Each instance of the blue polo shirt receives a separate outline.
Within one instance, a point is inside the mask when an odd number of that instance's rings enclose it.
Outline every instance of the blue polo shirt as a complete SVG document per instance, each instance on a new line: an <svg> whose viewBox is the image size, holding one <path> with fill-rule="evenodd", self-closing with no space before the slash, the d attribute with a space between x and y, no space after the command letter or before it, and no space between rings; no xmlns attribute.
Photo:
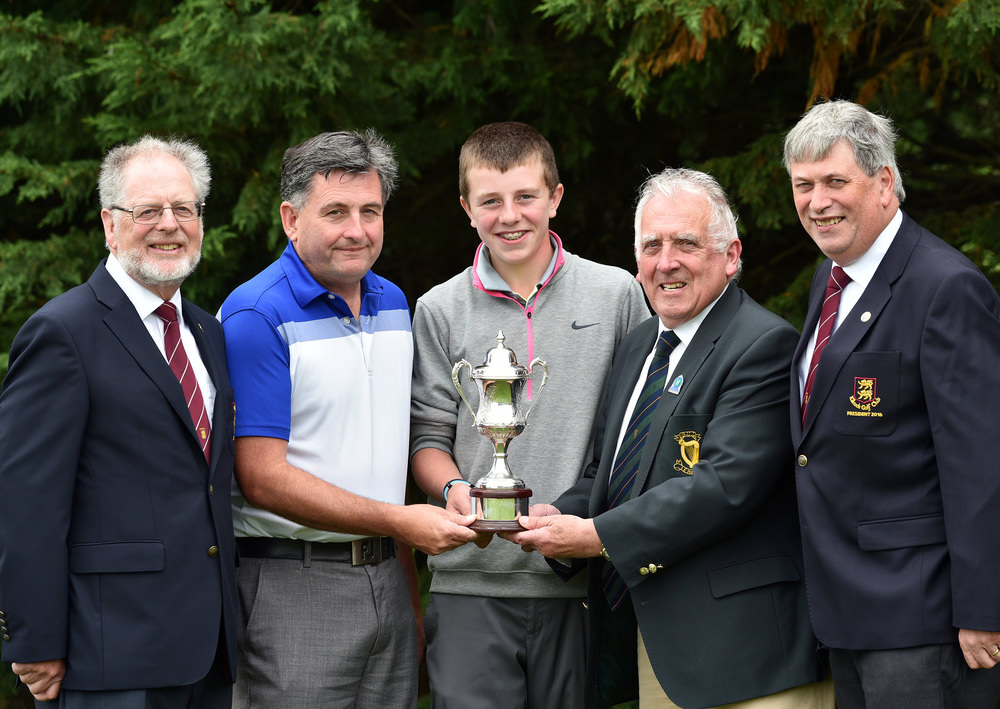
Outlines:
<svg viewBox="0 0 1000 709"><path fill-rule="evenodd" d="M219 315L225 331L228 363L236 404L236 435L280 438L288 441L287 461L317 477L361 496L402 505L405 497L408 444L410 386L413 352L408 305L400 288L369 271L362 280L361 316L355 319L346 302L317 283L289 243L280 258L248 282L238 287L224 302ZM247 503L234 480L234 526L237 536L260 536L325 541L345 541L359 537L309 528Z"/></svg>

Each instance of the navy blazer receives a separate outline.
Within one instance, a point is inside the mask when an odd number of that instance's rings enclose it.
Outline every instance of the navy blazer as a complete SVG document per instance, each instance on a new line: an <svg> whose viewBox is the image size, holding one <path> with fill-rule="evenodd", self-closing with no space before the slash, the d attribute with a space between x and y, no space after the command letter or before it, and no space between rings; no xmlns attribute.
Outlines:
<svg viewBox="0 0 1000 709"><path fill-rule="evenodd" d="M0 402L0 609L4 623L3 660L24 662L67 659L66 690L110 690L187 685L204 678L221 646L232 677L235 673L236 643L235 553L229 496L233 465L234 400L228 378L221 325L209 314L184 300L183 313L216 390L210 465L202 454L180 385L132 305L101 262L89 281L48 302L24 324L14 341Z"/></svg>
<svg viewBox="0 0 1000 709"><path fill-rule="evenodd" d="M630 500L605 512L609 473L627 404L658 333L655 316L635 329L621 344L609 377L597 424L596 459L579 482L554 503L562 512L594 518L595 528L631 593L631 609L626 603L611 615L601 589L602 558L589 560L589 607L591 615L590 688L594 705L604 706L636 696L636 618L654 671L671 700L685 707L714 706L769 694L820 679L821 672L806 607L787 424L788 367L798 334L791 325L758 305L734 284L730 284L683 354L653 418ZM692 468L680 453L680 440L699 441L699 460Z"/></svg>
<svg viewBox="0 0 1000 709"><path fill-rule="evenodd" d="M831 263L825 260L814 277L805 329L793 360L791 421L810 608L817 637L828 646L849 649L884 649L957 642L957 628L1000 631L1000 547L994 537L1000 515L1000 297L970 260L904 215L902 225L867 288L822 352L803 429L800 411L798 362L815 327Z"/></svg>

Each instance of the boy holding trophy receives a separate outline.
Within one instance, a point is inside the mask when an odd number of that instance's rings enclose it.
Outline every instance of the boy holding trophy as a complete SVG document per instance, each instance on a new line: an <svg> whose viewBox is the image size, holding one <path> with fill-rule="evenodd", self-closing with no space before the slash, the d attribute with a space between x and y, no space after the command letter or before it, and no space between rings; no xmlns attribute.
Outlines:
<svg viewBox="0 0 1000 709"><path fill-rule="evenodd" d="M415 351L411 415L411 461L414 478L431 500L463 514L470 511L470 489L490 470L495 448L473 425L450 376L459 360L481 361L502 329L507 345L524 363L542 357L550 371L545 396L533 403L539 382L528 381L526 396L532 406L531 420L507 455L508 466L532 488L532 503L549 503L574 484L591 457L592 428L603 384L617 345L629 330L650 316L637 279L621 269L595 263L566 251L559 237L548 228L564 195L551 145L536 129L522 123L504 122L480 126L464 144L460 156L460 202L481 241L471 266L423 295L416 304L413 325ZM513 544L488 544L491 536L483 534L478 547L467 545L428 559L433 578L426 620L428 673L435 708L479 706L583 706L586 580L560 581L539 554L524 554Z"/></svg>

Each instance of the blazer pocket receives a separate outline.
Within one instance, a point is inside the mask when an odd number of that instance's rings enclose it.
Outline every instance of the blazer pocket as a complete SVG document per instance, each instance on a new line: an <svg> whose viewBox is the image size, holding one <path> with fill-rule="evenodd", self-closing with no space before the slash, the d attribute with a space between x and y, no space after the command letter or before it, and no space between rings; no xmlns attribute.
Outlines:
<svg viewBox="0 0 1000 709"><path fill-rule="evenodd" d="M161 571L165 566L165 549L162 541L131 541L129 542L110 542L73 545L70 550L69 564L71 573L83 574L92 573L119 573Z"/></svg>
<svg viewBox="0 0 1000 709"><path fill-rule="evenodd" d="M707 574L713 597L719 598L751 589L784 582L797 582L801 580L801 572L790 556L776 555L747 561L712 570Z"/></svg>
<svg viewBox="0 0 1000 709"><path fill-rule="evenodd" d="M856 352L849 357L840 371L822 410L834 412L834 429L836 433L848 436L888 436L895 431L900 398L901 354L897 352Z"/></svg>
<svg viewBox="0 0 1000 709"><path fill-rule="evenodd" d="M946 535L943 514L928 515L858 523L857 531L859 548L866 551L878 551L946 543Z"/></svg>

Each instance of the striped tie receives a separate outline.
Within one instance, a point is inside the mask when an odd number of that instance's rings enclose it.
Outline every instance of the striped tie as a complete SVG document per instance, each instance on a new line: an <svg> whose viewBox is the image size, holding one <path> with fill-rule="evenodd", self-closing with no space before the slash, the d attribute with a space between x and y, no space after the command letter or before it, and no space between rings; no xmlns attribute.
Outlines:
<svg viewBox="0 0 1000 709"><path fill-rule="evenodd" d="M208 414L196 378L181 340L176 308L172 303L164 302L154 311L164 323L164 340L168 364L182 386L191 418L206 461L210 461L211 426Z"/></svg>
<svg viewBox="0 0 1000 709"><path fill-rule="evenodd" d="M811 391L822 352L828 343L833 333L842 292L843 288L852 280L841 267L834 265L829 278L821 311L816 341L805 383L802 400L802 422L804 426Z"/></svg>
<svg viewBox="0 0 1000 709"><path fill-rule="evenodd" d="M669 356L681 340L671 331L665 331L660 334L647 374L645 382L621 442L610 477L607 500L607 509L611 509L627 500L638 470L643 446L650 428L651 421L661 397L669 368ZM627 595L627 587L610 561L605 561L602 578L604 591L612 611L616 609Z"/></svg>

